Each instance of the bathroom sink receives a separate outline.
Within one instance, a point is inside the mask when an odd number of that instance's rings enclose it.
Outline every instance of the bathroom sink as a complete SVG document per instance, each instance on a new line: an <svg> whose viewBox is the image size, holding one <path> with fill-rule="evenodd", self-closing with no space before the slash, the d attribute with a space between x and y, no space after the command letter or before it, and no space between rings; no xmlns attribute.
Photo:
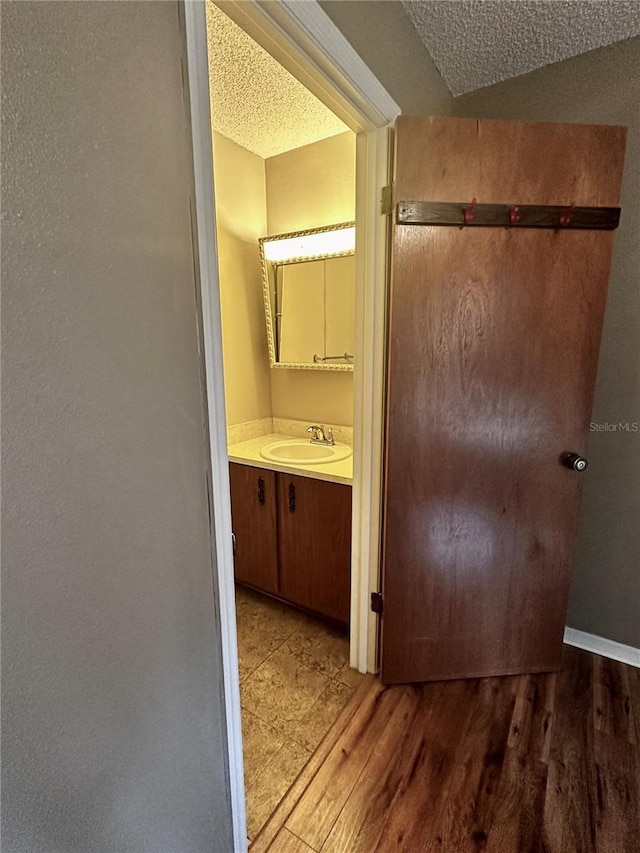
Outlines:
<svg viewBox="0 0 640 853"><path fill-rule="evenodd" d="M339 442L334 445L327 445L311 443L308 439L300 439L286 439L272 442L261 449L260 454L266 460L298 465L331 463L345 459L352 455L352 448Z"/></svg>

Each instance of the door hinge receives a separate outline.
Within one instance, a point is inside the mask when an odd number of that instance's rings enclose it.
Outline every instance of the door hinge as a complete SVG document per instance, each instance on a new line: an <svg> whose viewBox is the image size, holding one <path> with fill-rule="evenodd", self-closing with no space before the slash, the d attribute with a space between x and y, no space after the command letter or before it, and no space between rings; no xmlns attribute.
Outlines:
<svg viewBox="0 0 640 853"><path fill-rule="evenodd" d="M379 592L371 592L371 611L377 614L381 615L383 612L383 595Z"/></svg>
<svg viewBox="0 0 640 853"><path fill-rule="evenodd" d="M381 197L381 215L389 215L392 213L393 205L393 188L391 184L382 188Z"/></svg>

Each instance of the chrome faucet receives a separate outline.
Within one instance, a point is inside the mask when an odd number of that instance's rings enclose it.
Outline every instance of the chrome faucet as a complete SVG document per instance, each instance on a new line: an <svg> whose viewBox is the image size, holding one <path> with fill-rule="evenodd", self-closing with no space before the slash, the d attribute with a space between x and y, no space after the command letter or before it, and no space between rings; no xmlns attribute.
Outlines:
<svg viewBox="0 0 640 853"><path fill-rule="evenodd" d="M306 430L307 432L312 434L311 441L313 443L318 443L331 446L335 445L335 441L333 435L332 428L328 427L325 434L325 430L324 425L310 425Z"/></svg>

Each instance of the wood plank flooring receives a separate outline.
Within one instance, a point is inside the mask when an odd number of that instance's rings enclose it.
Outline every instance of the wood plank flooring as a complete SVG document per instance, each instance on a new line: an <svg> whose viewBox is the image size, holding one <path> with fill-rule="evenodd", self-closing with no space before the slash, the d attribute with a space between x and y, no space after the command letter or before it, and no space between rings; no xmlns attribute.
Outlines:
<svg viewBox="0 0 640 853"><path fill-rule="evenodd" d="M392 853L467 853L640 853L640 670L565 645L563 669L558 673L386 687L370 675L364 682L250 848L253 853Z"/></svg>

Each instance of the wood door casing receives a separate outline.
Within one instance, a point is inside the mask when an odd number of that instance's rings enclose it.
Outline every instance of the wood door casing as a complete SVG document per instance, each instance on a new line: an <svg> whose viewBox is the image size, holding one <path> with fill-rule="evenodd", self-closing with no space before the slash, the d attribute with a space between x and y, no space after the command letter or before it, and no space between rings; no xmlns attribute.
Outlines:
<svg viewBox="0 0 640 853"><path fill-rule="evenodd" d="M551 670L560 666L572 557L583 477L560 464L563 452L585 453L613 240L612 232L395 225L392 248L385 495L382 644L382 677L386 683ZM395 200L542 204L617 206L626 134L622 128L470 120L400 118L396 130Z"/></svg>
<svg viewBox="0 0 640 853"><path fill-rule="evenodd" d="M278 572L278 556L276 510L277 491L276 486L276 476L274 472L236 463L229 463L230 475L232 523L236 544L234 563L236 580L275 594L279 593Z"/></svg>
<svg viewBox="0 0 640 853"><path fill-rule="evenodd" d="M298 476L279 473L277 477L278 491L278 530L280 573L280 593L285 599L345 624L349 622L350 599L351 514L352 490L350 486ZM290 490L292 486L294 491L292 506Z"/></svg>

